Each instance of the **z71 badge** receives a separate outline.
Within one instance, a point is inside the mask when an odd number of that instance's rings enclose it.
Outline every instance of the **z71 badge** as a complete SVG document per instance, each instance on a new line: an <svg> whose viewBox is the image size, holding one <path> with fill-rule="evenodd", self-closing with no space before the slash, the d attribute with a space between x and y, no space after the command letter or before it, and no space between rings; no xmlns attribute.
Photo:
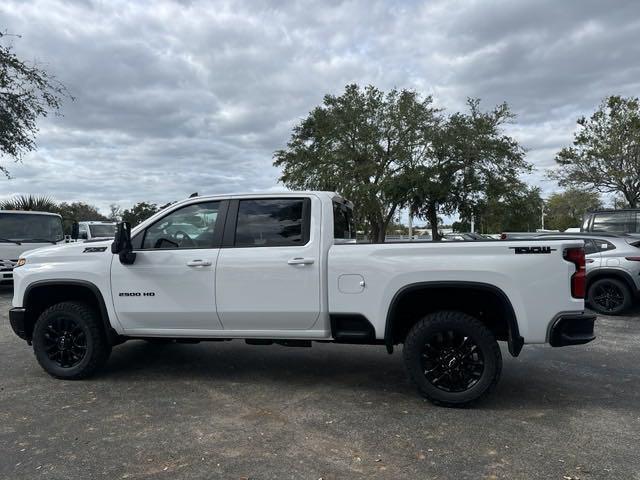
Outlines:
<svg viewBox="0 0 640 480"><path fill-rule="evenodd" d="M516 254L549 254L553 251L557 251L548 246L527 246L525 247L509 247L509 249L514 249Z"/></svg>

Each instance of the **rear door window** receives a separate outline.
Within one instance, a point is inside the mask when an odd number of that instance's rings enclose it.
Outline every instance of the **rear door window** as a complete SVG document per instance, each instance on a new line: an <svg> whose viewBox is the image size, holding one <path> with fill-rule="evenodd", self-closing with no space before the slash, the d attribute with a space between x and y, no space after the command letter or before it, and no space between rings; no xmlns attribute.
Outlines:
<svg viewBox="0 0 640 480"><path fill-rule="evenodd" d="M277 198L275 199L256 199L240 200L239 204L235 235L235 247L271 247L304 245L309 241L310 221L310 198Z"/></svg>

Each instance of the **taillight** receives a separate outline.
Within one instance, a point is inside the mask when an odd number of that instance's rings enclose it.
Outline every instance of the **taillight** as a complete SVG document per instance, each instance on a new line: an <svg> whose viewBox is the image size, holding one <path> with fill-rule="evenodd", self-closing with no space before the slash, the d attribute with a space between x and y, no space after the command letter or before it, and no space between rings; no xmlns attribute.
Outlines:
<svg viewBox="0 0 640 480"><path fill-rule="evenodd" d="M507 238L507 237L506 233L501 233L500 238L502 240L506 240Z"/></svg>
<svg viewBox="0 0 640 480"><path fill-rule="evenodd" d="M584 248L580 247L581 248L569 248L564 251L564 259L575 264L576 272L571 277L571 293L574 298L585 298L586 282L585 253Z"/></svg>
<svg viewBox="0 0 640 480"><path fill-rule="evenodd" d="M639 261L640 263L640 256L632 256L630 257L625 257L626 260L633 261Z"/></svg>

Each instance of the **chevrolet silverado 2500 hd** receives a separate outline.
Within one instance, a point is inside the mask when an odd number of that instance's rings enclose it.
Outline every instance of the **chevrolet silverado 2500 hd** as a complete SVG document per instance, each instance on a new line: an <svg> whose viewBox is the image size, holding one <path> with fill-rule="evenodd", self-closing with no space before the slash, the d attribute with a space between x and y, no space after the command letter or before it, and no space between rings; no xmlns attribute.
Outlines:
<svg viewBox="0 0 640 480"><path fill-rule="evenodd" d="M202 340L245 339L247 343L310 346L312 341L385 345L389 353L401 343L407 371L422 394L439 405L457 406L471 403L491 391L500 376L502 361L498 340L507 342L509 353L517 356L525 343L549 343L553 346L581 344L593 340L594 315L584 312L585 260L582 240L371 244L356 244L350 204L333 192L290 192L286 193L196 197L171 205L130 231L128 224L119 224L114 241L54 246L23 254L14 272L14 298L9 320L16 334L33 345L37 361L53 377L78 380L91 374L106 362L112 347L128 339L188 342Z"/></svg>

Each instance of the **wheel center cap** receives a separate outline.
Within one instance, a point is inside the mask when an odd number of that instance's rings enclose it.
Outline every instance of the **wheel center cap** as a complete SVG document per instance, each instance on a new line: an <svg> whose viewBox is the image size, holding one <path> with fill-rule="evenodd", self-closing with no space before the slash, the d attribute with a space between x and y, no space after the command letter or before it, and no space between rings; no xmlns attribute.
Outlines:
<svg viewBox="0 0 640 480"><path fill-rule="evenodd" d="M64 337L61 337L58 343L59 348L63 350L67 348L68 346L68 339L66 336L62 336Z"/></svg>

